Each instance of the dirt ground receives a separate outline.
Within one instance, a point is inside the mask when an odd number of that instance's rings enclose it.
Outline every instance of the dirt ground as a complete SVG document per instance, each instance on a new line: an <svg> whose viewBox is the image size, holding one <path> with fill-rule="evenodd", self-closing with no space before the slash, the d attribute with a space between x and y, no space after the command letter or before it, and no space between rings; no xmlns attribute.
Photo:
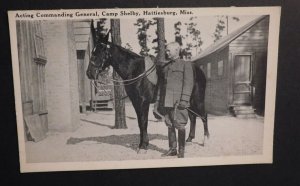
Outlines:
<svg viewBox="0 0 300 186"><path fill-rule="evenodd" d="M46 139L39 142L26 142L26 157L28 163L39 162L62 162L95 161L124 160L155 159L164 159L160 155L168 150L167 128L163 122L158 122L154 117L150 108L148 130L150 142L149 148L146 154L137 154L136 150L138 146L139 138L139 131L135 113L130 103L126 103L126 120L128 129L113 129L114 123L114 111L103 111L96 113L90 112L86 114L81 114L80 126L75 132L57 132L49 131ZM257 155L262 153L263 141L263 118L247 119L240 119L229 116L217 116L209 115L208 119L208 123L210 134L210 138L206 141L203 147L203 126L201 120L197 118L196 137L192 143L186 144L185 157L209 157L239 155ZM189 131L189 123L187 126L187 136Z"/></svg>

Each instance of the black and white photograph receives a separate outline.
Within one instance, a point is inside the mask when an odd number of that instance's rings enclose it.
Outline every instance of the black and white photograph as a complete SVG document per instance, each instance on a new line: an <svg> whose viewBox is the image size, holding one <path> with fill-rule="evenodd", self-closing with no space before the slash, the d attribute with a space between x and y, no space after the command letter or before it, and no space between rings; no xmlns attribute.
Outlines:
<svg viewBox="0 0 300 186"><path fill-rule="evenodd" d="M280 7L230 7L228 8L153 8L121 9L35 10L9 11L9 22L19 149L20 168L22 172L151 168L246 164L271 164L273 159L273 142L279 30L280 22Z"/></svg>

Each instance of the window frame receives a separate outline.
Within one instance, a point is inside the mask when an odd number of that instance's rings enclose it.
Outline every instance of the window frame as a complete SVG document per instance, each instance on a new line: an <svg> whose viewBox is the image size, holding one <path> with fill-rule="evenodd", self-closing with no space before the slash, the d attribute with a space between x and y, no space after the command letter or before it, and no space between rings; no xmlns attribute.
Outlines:
<svg viewBox="0 0 300 186"><path fill-rule="evenodd" d="M211 74L212 76L211 69L212 71L212 66L211 62L208 62L206 66L207 66L206 70L207 74L207 79L211 79L212 78Z"/></svg>
<svg viewBox="0 0 300 186"><path fill-rule="evenodd" d="M217 73L218 77L223 77L224 73L224 60L219 60L217 63L217 70L218 68ZM221 72L220 70L221 68ZM221 64L223 65L220 65Z"/></svg>
<svg viewBox="0 0 300 186"><path fill-rule="evenodd" d="M46 61L46 55L44 45L44 39L42 34L41 25L41 21L35 21L34 24L34 32L35 32L33 36L34 40L34 45L35 57L35 61L43 63L47 62Z"/></svg>

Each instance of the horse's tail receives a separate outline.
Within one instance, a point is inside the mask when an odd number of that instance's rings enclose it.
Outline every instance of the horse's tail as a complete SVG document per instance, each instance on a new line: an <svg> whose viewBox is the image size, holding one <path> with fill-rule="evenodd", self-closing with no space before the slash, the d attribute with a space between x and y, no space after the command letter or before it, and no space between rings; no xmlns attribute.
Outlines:
<svg viewBox="0 0 300 186"><path fill-rule="evenodd" d="M195 86L198 86L197 90L199 95L201 99L200 100L204 102L205 96L206 82L206 78L204 73L200 67L200 66L194 63L193 62L194 76L195 83L194 81Z"/></svg>

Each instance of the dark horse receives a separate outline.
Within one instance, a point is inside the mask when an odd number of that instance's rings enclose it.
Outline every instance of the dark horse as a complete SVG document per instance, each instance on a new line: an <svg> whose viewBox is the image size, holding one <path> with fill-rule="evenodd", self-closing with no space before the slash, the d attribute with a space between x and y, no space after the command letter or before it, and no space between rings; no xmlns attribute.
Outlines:
<svg viewBox="0 0 300 186"><path fill-rule="evenodd" d="M97 42L94 49L93 49L88 68L86 73L89 79L97 79L98 74L105 70L109 66L111 66L126 83L125 90L132 103L137 115L140 132L140 137L139 150L142 149L147 150L149 140L147 132L148 120L148 115L150 103L153 103L155 95L156 85L150 82L147 78L143 78L139 75L143 74L146 71L145 58L138 55L120 46L110 43L106 41ZM204 100L206 81L205 77L201 69L193 63L194 75L194 85L190 102L191 103L190 110L200 115L204 125L204 138L209 136L207 124L207 115L204 106ZM190 133L187 142L191 142L195 135L196 115L189 111L190 124L191 122ZM140 78L136 81L139 76L142 78Z"/></svg>

